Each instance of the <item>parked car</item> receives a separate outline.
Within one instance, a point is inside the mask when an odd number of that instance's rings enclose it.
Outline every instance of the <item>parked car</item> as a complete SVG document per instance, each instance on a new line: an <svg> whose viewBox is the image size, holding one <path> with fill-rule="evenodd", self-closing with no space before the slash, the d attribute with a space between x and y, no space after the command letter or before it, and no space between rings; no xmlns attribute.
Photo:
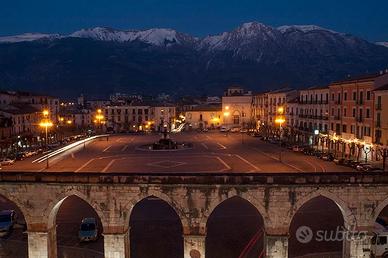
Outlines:
<svg viewBox="0 0 388 258"><path fill-rule="evenodd" d="M364 165L359 168L360 164L357 168L357 170L367 172L383 172L383 170L377 167L373 167L375 166L368 164L366 164Z"/></svg>
<svg viewBox="0 0 388 258"><path fill-rule="evenodd" d="M230 132L237 133L235 132L240 132L240 127L232 127L230 130Z"/></svg>
<svg viewBox="0 0 388 258"><path fill-rule="evenodd" d="M334 159L334 163L338 165L343 165L345 161L345 159L344 158L340 158L338 159Z"/></svg>
<svg viewBox="0 0 388 258"><path fill-rule="evenodd" d="M322 155L321 158L322 160L327 161L333 161L334 159L334 155L331 153L326 153Z"/></svg>
<svg viewBox="0 0 388 258"><path fill-rule="evenodd" d="M3 210L1 211L0 212L0 236L5 236L10 234L17 220L17 216L15 211L13 210Z"/></svg>
<svg viewBox="0 0 388 258"><path fill-rule="evenodd" d="M292 147L292 150L295 152L303 152L303 147L301 147L296 145Z"/></svg>
<svg viewBox="0 0 388 258"><path fill-rule="evenodd" d="M97 223L95 218L84 218L81 223L79 233L79 238L81 242L83 242L96 241L98 238L98 230Z"/></svg>
<svg viewBox="0 0 388 258"><path fill-rule="evenodd" d="M6 166L11 165L15 163L15 160L13 159L7 158L3 158L5 159L2 159L0 163L2 166Z"/></svg>
<svg viewBox="0 0 388 258"><path fill-rule="evenodd" d="M240 129L240 133L248 133L248 129L242 128Z"/></svg>
<svg viewBox="0 0 388 258"><path fill-rule="evenodd" d="M220 128L220 132L227 132L230 130L225 126L221 126Z"/></svg>
<svg viewBox="0 0 388 258"><path fill-rule="evenodd" d="M360 163L354 167L357 169L355 170L362 171L364 166L369 165L371 164L365 163Z"/></svg>

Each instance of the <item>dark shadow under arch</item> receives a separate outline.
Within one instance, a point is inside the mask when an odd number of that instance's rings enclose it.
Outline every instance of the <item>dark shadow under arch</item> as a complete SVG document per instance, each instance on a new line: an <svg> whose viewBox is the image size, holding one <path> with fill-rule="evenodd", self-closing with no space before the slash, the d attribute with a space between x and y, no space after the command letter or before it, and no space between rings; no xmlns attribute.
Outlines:
<svg viewBox="0 0 388 258"><path fill-rule="evenodd" d="M140 201L133 207L130 219L130 236L131 258L179 258L183 257L183 232L181 220L173 208L168 203L161 199L153 196L150 196Z"/></svg>
<svg viewBox="0 0 388 258"><path fill-rule="evenodd" d="M26 229L26 223L24 215L19 207L13 202L4 196L0 195L0 211L11 210L15 211L17 218L16 222L9 234L1 237L0 257L7 257L28 258L28 241L27 234L23 233Z"/></svg>
<svg viewBox="0 0 388 258"><path fill-rule="evenodd" d="M57 226L56 230L57 242L57 250L58 258L68 258L72 257L83 258L104 258L104 243L102 234L103 228L101 221L97 213L89 203L74 194L65 198L61 203L55 217L55 223ZM78 236L79 229L82 219L88 217L92 217L96 218L99 232L99 237L97 241L88 243L80 243Z"/></svg>
<svg viewBox="0 0 388 258"><path fill-rule="evenodd" d="M332 200L323 196L319 196L311 199L302 205L294 215L291 222L289 230L289 258L296 257L308 254L317 254L317 255L325 253L330 254L332 258L342 257L343 247L343 242L341 236L335 241L331 241L333 234L336 234L338 230L343 230L344 224L344 217L338 205ZM307 227L311 229L312 234L312 238L310 241L304 240L304 236L301 237L302 231L297 229L303 229L300 227Z"/></svg>
<svg viewBox="0 0 388 258"><path fill-rule="evenodd" d="M206 249L206 257L217 258L238 258L246 249L244 258L257 258L264 250L264 236L263 232L264 228L264 223L261 215L258 211L251 203L244 199L239 197L232 197L219 204L213 211L209 217L207 224Z"/></svg>

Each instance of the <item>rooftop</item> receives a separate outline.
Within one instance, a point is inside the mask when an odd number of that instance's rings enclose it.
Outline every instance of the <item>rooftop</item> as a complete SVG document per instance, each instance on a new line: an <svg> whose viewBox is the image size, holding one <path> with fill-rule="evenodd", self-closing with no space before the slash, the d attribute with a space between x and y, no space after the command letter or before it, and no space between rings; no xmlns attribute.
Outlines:
<svg viewBox="0 0 388 258"><path fill-rule="evenodd" d="M220 104L214 104L210 105L199 105L195 107L191 110L189 111L222 111L222 105Z"/></svg>
<svg viewBox="0 0 388 258"><path fill-rule="evenodd" d="M0 106L0 110L6 113L11 114L17 115L20 114L31 114L40 112L40 110L32 106L27 104L23 104L15 103L16 104L6 105L2 105Z"/></svg>
<svg viewBox="0 0 388 258"><path fill-rule="evenodd" d="M362 75L352 76L354 77L350 76L347 79L336 81L330 84L331 85L335 85L347 83L358 82L362 82L373 81L382 76L386 76L388 74L386 73L375 73L373 74Z"/></svg>
<svg viewBox="0 0 388 258"><path fill-rule="evenodd" d="M383 91L388 90L388 83L384 85L374 90L377 91Z"/></svg>

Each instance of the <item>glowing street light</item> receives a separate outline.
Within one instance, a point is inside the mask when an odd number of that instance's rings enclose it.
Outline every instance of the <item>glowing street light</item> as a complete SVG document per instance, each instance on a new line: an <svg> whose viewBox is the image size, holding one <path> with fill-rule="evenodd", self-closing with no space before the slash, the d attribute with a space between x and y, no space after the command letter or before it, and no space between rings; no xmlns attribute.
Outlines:
<svg viewBox="0 0 388 258"><path fill-rule="evenodd" d="M102 111L101 109L97 109L97 113L95 117L96 119L95 121L102 130L102 123L104 122L104 118L105 118L103 114L102 115Z"/></svg>
<svg viewBox="0 0 388 258"><path fill-rule="evenodd" d="M47 110L45 110L42 112L45 118L39 123L39 126L43 128L45 128L45 139L46 151L48 148L48 128L53 126L52 120L51 122L48 117L49 115L49 111ZM46 168L49 168L49 159L47 159L46 166Z"/></svg>
<svg viewBox="0 0 388 258"><path fill-rule="evenodd" d="M48 117L49 115L49 110L45 109L46 110L42 110L44 111L42 112L44 117Z"/></svg>

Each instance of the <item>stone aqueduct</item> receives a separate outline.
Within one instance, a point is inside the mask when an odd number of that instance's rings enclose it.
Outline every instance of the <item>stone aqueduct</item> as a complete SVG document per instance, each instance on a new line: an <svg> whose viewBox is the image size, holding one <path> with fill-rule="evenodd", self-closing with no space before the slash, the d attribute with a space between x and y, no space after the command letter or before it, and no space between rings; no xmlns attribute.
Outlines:
<svg viewBox="0 0 388 258"><path fill-rule="evenodd" d="M66 196L76 195L91 205L100 217L103 226L105 258L129 258L129 219L133 206L146 197L155 196L167 202L177 212L183 226L184 258L191 258L190 253L195 250L201 254L201 258L205 257L206 222L213 210L222 202L234 196L238 196L250 202L258 211L264 219L266 257L287 257L289 227L293 216L304 203L318 196L323 196L334 201L342 212L345 225L360 231L371 231L377 216L388 203L388 175L371 173L365 174L356 173L288 174L235 174L231 175L211 174L137 174L125 175L121 174L39 173L2 173L0 177L0 194L16 204L24 215L27 225L29 258L56 258L56 242L55 215ZM360 258L368 256L365 252L370 242L354 237L344 245L344 257Z"/></svg>

